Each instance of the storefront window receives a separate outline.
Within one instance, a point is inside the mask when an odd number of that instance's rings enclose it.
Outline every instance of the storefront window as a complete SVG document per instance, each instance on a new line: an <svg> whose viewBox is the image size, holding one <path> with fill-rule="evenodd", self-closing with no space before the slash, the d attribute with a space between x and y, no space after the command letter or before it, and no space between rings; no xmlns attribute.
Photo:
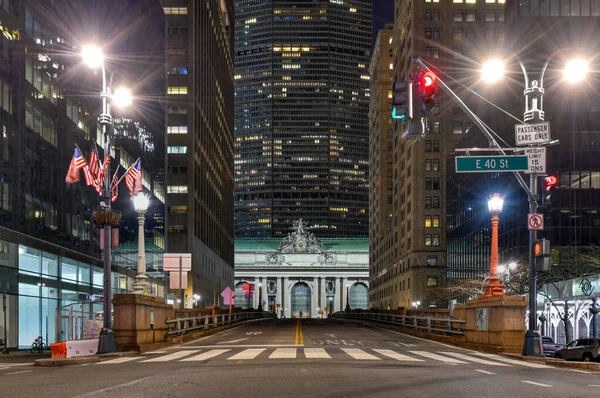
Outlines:
<svg viewBox="0 0 600 398"><path fill-rule="evenodd" d="M77 281L78 272L77 267L78 263L74 260L66 258L62 258L61 271L61 276L63 280Z"/></svg>
<svg viewBox="0 0 600 398"><path fill-rule="evenodd" d="M78 281L80 285L89 286L90 286L90 277L91 279L90 270L90 265L88 264L83 263L79 263L79 276Z"/></svg>
<svg viewBox="0 0 600 398"><path fill-rule="evenodd" d="M19 249L19 268L21 273L26 273L28 272L38 274L40 273L40 251L20 244Z"/></svg>
<svg viewBox="0 0 600 398"><path fill-rule="evenodd" d="M43 251L42 256L42 265L41 263L42 268L41 272L46 276L50 276L56 278L58 275L58 256Z"/></svg>

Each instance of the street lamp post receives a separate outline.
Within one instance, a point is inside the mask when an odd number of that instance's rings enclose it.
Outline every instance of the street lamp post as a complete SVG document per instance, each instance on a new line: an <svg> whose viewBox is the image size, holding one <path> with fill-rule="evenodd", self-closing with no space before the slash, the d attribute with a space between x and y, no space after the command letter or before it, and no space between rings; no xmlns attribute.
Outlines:
<svg viewBox="0 0 600 398"><path fill-rule="evenodd" d="M498 232L499 218L498 216L502 211L504 199L505 198L496 193L488 198L488 207L489 211L492 216L491 222L492 226L491 242L490 263L490 276L487 284L484 288L484 297L504 296L504 287L500 282L498 275Z"/></svg>
<svg viewBox="0 0 600 398"><path fill-rule="evenodd" d="M525 108L523 120L527 123L538 123L544 121L543 100L544 89L543 82L546 69L554 57L566 49L558 49L548 58L541 69L539 80L529 80L529 76L524 63L519 57L515 57L523 73L525 86L524 94L525 100ZM528 302L529 308L528 327L523 348L523 355L543 355L535 349L540 336L536 329L537 289L537 278L533 250L537 236L536 230L531 229L529 235L529 293ZM587 62L580 60L571 60L564 69L564 79L574 83L583 80L588 71ZM530 214L536 214L538 209L539 192L538 194L539 183L537 174L530 174L530 180L529 187L523 187L528 195ZM495 60L487 63L482 70L482 77L489 82L496 82L504 72L504 63ZM523 186L523 179L518 175L519 183Z"/></svg>
<svg viewBox="0 0 600 398"><path fill-rule="evenodd" d="M598 336L597 331L597 325L596 321L597 315L598 314L600 310L597 306L597 298L595 297L593 298L592 299L592 308L591 306L590 311L592 314L592 332L593 336Z"/></svg>
<svg viewBox="0 0 600 398"><path fill-rule="evenodd" d="M103 327L99 336L98 353L105 353L116 352L116 338L112 328L111 289L111 228L119 223L120 213L111 210L111 193L110 164L106 169L106 176L103 183L100 207L93 213L93 217L97 224L103 227L104 240L103 253L103 265L104 269L103 284ZM95 46L89 46L84 48L81 55L85 63L92 69L101 68L102 80L102 90L100 94L102 101L102 111L97 121L102 126L103 142L103 149L105 156L110 154L110 142L109 129L112 125L112 117L110 113L110 107L112 76L109 83L107 82L104 58L101 50ZM127 90L121 89L115 92L115 100L117 105L124 106L131 102L131 97Z"/></svg>
<svg viewBox="0 0 600 398"><path fill-rule="evenodd" d="M145 213L149 205L149 197L144 194L137 194L133 200L135 209L138 214L138 251L137 272L136 281L133 285L135 295L136 294L149 295L150 291L147 279L146 270L146 266L144 233Z"/></svg>
<svg viewBox="0 0 600 398"><path fill-rule="evenodd" d="M414 301L413 303L412 301L412 306L416 309L418 309L419 305L420 307L421 302L419 301Z"/></svg>

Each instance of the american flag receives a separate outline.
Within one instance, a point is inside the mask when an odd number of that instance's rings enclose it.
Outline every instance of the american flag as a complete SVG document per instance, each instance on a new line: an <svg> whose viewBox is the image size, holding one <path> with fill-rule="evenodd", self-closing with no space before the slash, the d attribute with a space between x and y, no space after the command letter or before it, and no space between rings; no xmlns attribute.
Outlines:
<svg viewBox="0 0 600 398"><path fill-rule="evenodd" d="M75 148L73 156L65 179L66 183L72 183L79 182L80 178L79 171L87 166L85 159L78 148Z"/></svg>
<svg viewBox="0 0 600 398"><path fill-rule="evenodd" d="M118 196L118 183L117 174L116 171L112 179L111 184L112 190L111 201L114 202L117 200Z"/></svg>
<svg viewBox="0 0 600 398"><path fill-rule="evenodd" d="M97 179L100 168L99 159L98 153L95 147L95 143L93 143L89 158L89 164L91 176L95 179Z"/></svg>
<svg viewBox="0 0 600 398"><path fill-rule="evenodd" d="M99 172L97 180L98 180L98 186L102 186L107 176L108 170L110 163L110 157L107 153L104 158L104 163L103 161L102 167Z"/></svg>
<svg viewBox="0 0 600 398"><path fill-rule="evenodd" d="M132 195L136 194L142 190L142 180L141 161L139 158L126 173L125 178L126 185Z"/></svg>

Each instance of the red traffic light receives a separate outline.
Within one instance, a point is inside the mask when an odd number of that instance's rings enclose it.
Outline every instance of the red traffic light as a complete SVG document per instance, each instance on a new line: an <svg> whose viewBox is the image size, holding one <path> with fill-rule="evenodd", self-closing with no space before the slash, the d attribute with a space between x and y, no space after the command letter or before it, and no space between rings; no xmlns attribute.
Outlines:
<svg viewBox="0 0 600 398"><path fill-rule="evenodd" d="M432 87L435 83L436 79L436 75L432 72L427 72L423 74L422 81L422 85L425 87Z"/></svg>
<svg viewBox="0 0 600 398"><path fill-rule="evenodd" d="M555 186L558 182L558 178L555 176L552 175L547 177L544 180L546 189L549 189Z"/></svg>

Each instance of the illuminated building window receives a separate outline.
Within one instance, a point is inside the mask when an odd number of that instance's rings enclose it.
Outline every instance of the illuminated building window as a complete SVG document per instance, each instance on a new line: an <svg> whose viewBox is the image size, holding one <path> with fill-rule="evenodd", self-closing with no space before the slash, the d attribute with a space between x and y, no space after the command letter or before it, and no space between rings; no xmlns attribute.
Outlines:
<svg viewBox="0 0 600 398"><path fill-rule="evenodd" d="M186 195L188 191L188 187L186 186L167 186L167 193L172 193L181 194L185 193Z"/></svg>
<svg viewBox="0 0 600 398"><path fill-rule="evenodd" d="M168 89L167 93L170 94L174 94L181 95L186 94L188 93L188 89L187 86L169 86Z"/></svg>
<svg viewBox="0 0 600 398"><path fill-rule="evenodd" d="M167 149L167 153L170 154L186 154L187 152L187 146L168 146Z"/></svg>
<svg viewBox="0 0 600 398"><path fill-rule="evenodd" d="M167 133L170 134L187 134L188 132L188 127L186 126L168 126L167 129Z"/></svg>
<svg viewBox="0 0 600 398"><path fill-rule="evenodd" d="M164 11L165 15L187 15L188 11L187 7L164 7Z"/></svg>

